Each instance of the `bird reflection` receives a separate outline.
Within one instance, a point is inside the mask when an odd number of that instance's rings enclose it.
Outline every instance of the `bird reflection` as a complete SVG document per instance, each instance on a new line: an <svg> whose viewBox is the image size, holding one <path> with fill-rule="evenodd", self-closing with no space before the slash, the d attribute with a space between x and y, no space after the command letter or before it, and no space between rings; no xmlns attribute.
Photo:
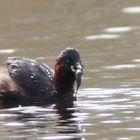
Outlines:
<svg viewBox="0 0 140 140"><path fill-rule="evenodd" d="M36 130L36 135L38 135L38 137L44 137L45 135L45 138L49 136L53 136L55 135L57 140L57 134L60 137L65 135L70 137L70 139L75 140L81 140L82 138L82 136L81 136L84 131L85 130L81 127L80 122L77 118L79 117L73 114L79 111L76 105L76 101L69 101L65 100L63 101L59 100L58 102L52 105L41 104L40 106L28 106L14 107L17 105L13 106L13 103L11 107L10 106L10 102L8 106L8 104L4 104L0 103L1 107L2 108L6 107L0 112L0 114L4 113L5 114L11 114L16 115L15 117L5 118L2 119L2 121L0 117L0 121L7 123L17 122L21 124L25 124L18 127L10 128L12 129L8 132L11 133L11 130L15 132L17 133L17 135L23 136L29 135L28 132L29 130L32 136L34 132L32 131ZM1 126L0 128L6 131L6 129L4 129L4 126ZM8 108L10 109L5 109Z"/></svg>
<svg viewBox="0 0 140 140"><path fill-rule="evenodd" d="M61 102L62 101L58 102L55 106L55 107L57 110L57 112L59 115L60 116L57 124L56 127L59 127L60 129L59 128L57 132L60 134L78 134L76 135L79 137L75 137L74 139L78 139L78 140L82 138L80 137L78 135L79 134L84 132L84 130L81 126L79 121L77 121L77 117L79 116L74 116L74 112L75 113L80 111L76 108L76 103L72 101L65 101Z"/></svg>

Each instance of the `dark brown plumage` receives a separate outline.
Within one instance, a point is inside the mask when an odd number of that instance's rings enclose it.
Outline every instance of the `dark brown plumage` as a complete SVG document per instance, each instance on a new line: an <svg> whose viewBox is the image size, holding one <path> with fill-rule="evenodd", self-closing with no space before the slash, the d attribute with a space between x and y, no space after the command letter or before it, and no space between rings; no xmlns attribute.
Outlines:
<svg viewBox="0 0 140 140"><path fill-rule="evenodd" d="M20 100L43 101L43 100L47 102L52 101L56 101L60 96L60 98L65 96L66 97L73 96L74 90L74 86L75 80L77 83L77 87L76 92L80 86L81 82L81 77L83 73L83 65L82 67L80 56L77 50L72 48L68 48L61 52L56 61L55 68L55 72L49 67L45 64L40 63L34 60L28 58L18 57L12 57L7 59L6 65L5 67L1 67L0 72L0 97L1 99L10 100Z"/></svg>

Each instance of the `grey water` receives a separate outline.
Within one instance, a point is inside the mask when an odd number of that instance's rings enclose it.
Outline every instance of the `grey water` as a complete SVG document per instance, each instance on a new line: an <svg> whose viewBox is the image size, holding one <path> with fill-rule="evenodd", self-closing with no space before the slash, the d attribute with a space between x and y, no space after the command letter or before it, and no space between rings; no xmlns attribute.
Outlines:
<svg viewBox="0 0 140 140"><path fill-rule="evenodd" d="M23 56L32 58L44 63L47 63L50 67L54 68L55 61L61 50L67 47L73 47L78 49L81 55L84 66L84 75L82 81L82 85L77 95L77 100L73 102L63 103L57 104L37 106L26 106L18 105L0 104L0 139L3 140L94 140L140 140L140 91L140 37L140 2L136 0L115 0L80 0L76 1L72 0L42 0L38 1L30 0L11 0L1 1L0 8L0 63L3 64L7 57L14 56Z"/></svg>

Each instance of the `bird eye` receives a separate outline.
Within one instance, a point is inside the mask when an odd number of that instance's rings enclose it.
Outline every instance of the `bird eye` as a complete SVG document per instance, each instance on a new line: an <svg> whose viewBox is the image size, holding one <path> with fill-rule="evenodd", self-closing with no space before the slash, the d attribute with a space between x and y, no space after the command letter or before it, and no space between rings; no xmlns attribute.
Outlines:
<svg viewBox="0 0 140 140"><path fill-rule="evenodd" d="M72 72L76 72L75 68L72 64L71 68Z"/></svg>
<svg viewBox="0 0 140 140"><path fill-rule="evenodd" d="M65 61L68 63L71 61L68 59Z"/></svg>

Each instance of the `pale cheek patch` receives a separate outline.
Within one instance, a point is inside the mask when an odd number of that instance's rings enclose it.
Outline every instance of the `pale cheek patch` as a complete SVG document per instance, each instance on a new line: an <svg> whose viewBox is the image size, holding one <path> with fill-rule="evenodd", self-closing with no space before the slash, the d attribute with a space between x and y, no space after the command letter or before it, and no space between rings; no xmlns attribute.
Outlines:
<svg viewBox="0 0 140 140"><path fill-rule="evenodd" d="M73 65L71 67L72 72L74 72L75 74L76 71Z"/></svg>

